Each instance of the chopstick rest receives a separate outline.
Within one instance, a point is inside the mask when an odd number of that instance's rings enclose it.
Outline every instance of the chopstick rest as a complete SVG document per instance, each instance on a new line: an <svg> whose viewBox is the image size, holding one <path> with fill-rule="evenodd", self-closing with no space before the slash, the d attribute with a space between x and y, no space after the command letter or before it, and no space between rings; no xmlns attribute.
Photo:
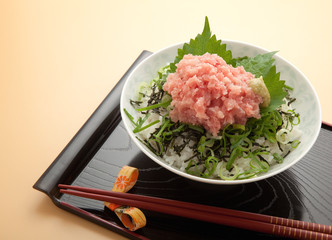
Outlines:
<svg viewBox="0 0 332 240"><path fill-rule="evenodd" d="M108 202L104 202L104 205L116 214L125 227L129 229L130 231L134 231L145 226L146 224L146 218L143 212L139 209L135 207L125 206L121 206L121 205ZM111 191L118 192L128 192L135 184L138 178L138 169L128 166L124 166L119 172L113 187Z"/></svg>

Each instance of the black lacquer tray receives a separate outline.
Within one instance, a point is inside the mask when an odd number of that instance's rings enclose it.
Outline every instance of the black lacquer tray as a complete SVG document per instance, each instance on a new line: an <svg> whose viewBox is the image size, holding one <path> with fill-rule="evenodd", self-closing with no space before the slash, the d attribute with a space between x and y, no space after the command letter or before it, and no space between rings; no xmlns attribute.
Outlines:
<svg viewBox="0 0 332 240"><path fill-rule="evenodd" d="M60 194L57 185L61 183L111 190L117 175L122 166L129 165L139 169L139 179L131 192L139 194L161 197L199 203L299 220L332 225L332 129L331 125L323 123L319 137L311 151L298 163L288 170L271 178L254 183L232 186L209 185L195 182L176 175L158 165L148 158L134 145L126 131L121 120L119 105L121 90L126 78L138 63L152 53L144 50L134 63L70 142L35 184L34 188L47 194L57 206L132 239L192 239L277 239L277 237L265 234L166 215L152 212L144 211L148 221L146 227L135 232L127 231L118 220L114 213L104 208L103 202Z"/></svg>

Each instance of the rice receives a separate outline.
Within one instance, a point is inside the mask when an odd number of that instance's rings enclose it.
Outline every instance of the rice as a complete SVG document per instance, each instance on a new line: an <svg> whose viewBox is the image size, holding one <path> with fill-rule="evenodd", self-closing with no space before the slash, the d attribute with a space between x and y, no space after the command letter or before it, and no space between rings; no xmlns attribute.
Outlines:
<svg viewBox="0 0 332 240"><path fill-rule="evenodd" d="M300 140L301 133L296 124L288 134L288 141L284 143L277 142L273 143L263 137L256 139L255 141L258 145L265 146L269 154L261 156L271 168L278 163L273 155L277 154L284 157L291 151L293 150L290 143L291 142ZM168 148L165 153L161 157L164 162L173 167L178 169L185 173L188 166L188 159L194 160L198 157L193 157L195 153L192 147L195 143L191 141L178 153L172 148ZM156 120L160 120L160 122L138 133L138 137L143 141L147 141L161 124L163 116L168 112L166 110L163 114L151 112L146 124L148 124ZM250 163L251 159L245 157L239 157L234 161L233 165L237 168L238 174L242 174L251 169ZM224 159L218 163L215 170L212 175L207 178L220 179L219 173L225 169L224 165L228 159ZM286 98L284 104L280 106L280 110L286 112L294 109L288 103ZM142 102L140 106L146 106L150 96L146 95L139 100ZM183 143L183 139L179 137L175 140L174 145L179 145ZM232 177L234 169L231 172L225 171L226 177ZM204 165L197 165L197 170L204 171ZM208 132L204 135L209 138L214 137ZM286 126L282 126L279 131L286 128ZM251 151L254 151L257 147L253 146ZM143 118L145 114L141 114ZM251 177L257 176L255 175Z"/></svg>

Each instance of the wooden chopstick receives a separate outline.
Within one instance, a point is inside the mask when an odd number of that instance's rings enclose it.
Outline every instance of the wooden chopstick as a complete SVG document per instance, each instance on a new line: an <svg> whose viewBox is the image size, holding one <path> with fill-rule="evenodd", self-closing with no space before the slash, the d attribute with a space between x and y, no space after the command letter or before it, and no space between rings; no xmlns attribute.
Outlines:
<svg viewBox="0 0 332 240"><path fill-rule="evenodd" d="M262 222L291 227L295 227L301 229L320 232L325 233L332 234L332 227L330 226L320 224L312 223L289 219L247 212L235 210L192 203L168 199L138 195L127 193L124 194L115 192L89 188L76 186L66 185L60 184L58 188L63 188L81 191L103 195L144 201L146 202L157 203L172 206L191 209L197 210L198 209L204 209L204 213L205 212L215 213L229 216L233 216Z"/></svg>
<svg viewBox="0 0 332 240"><path fill-rule="evenodd" d="M128 205L148 210L184 217L204 221L260 232L286 237L298 239L325 239L332 240L332 227L330 226L276 217L222 208L173 200L126 193L115 192L83 187L59 184L60 192L77 196L94 199L102 201L112 202L117 204Z"/></svg>

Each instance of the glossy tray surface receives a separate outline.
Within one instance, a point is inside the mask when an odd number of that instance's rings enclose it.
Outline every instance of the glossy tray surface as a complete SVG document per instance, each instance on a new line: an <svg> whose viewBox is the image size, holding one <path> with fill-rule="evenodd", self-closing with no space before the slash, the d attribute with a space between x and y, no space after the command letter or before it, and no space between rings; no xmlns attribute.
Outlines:
<svg viewBox="0 0 332 240"><path fill-rule="evenodd" d="M332 225L332 127L323 123L318 140L310 152L297 164L290 169L269 179L254 183L232 186L222 186L199 183L180 177L161 167L144 155L132 142L123 125L119 111L119 97L123 83L134 66L151 53L144 51L138 58L133 65L69 144L35 184L34 188L48 194L57 206L117 232L131 239L276 239L276 237L265 234L176 217L152 212L144 211L148 222L146 227L133 233L124 229L114 214L104 207L102 202L66 195L61 195L56 187L58 183L62 183L108 190L112 188L117 175L122 166L129 165L139 169L139 179L131 192L144 195L155 196L205 204L246 211L329 225Z"/></svg>

